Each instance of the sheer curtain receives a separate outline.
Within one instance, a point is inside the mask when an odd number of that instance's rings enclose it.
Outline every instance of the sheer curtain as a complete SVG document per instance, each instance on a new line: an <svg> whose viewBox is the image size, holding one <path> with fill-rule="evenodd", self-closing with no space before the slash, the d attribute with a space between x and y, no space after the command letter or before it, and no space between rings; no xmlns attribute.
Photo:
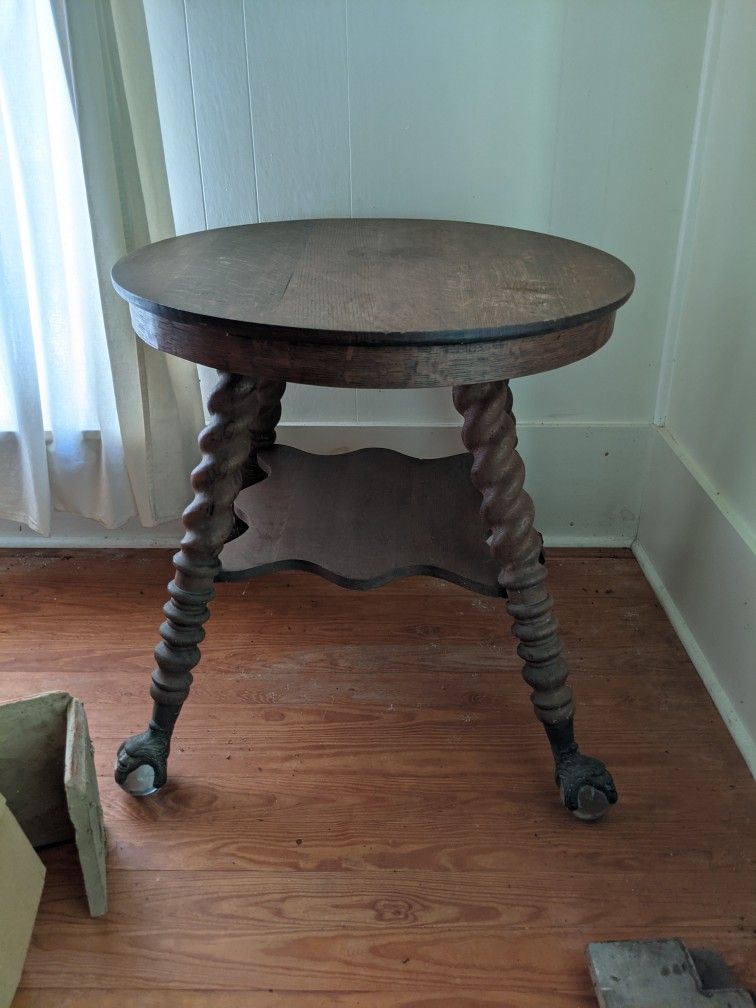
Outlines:
<svg viewBox="0 0 756 1008"><path fill-rule="evenodd" d="M146 31L141 0L30 0L0 5L0 363L0 516L23 522L42 534L49 534L53 508L79 514L115 528L137 513L145 526L178 516L188 497L187 474L197 459L196 434L204 419L195 366L168 358L139 343L131 329L127 307L113 292L108 274L114 262L127 251L173 233Z"/></svg>

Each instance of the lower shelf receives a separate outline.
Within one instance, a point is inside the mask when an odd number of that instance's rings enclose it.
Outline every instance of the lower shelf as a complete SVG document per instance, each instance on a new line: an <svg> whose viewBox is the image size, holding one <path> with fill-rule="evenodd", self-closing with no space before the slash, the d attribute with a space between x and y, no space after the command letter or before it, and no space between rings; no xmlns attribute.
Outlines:
<svg viewBox="0 0 756 1008"><path fill-rule="evenodd" d="M487 548L488 531L479 516L480 496L470 482L471 457L467 453L445 458L420 460L392 451L374 448L338 455L314 455L280 445L259 454L258 461L267 478L241 491L234 503L236 514L249 528L222 549L219 581L247 580L273 571L308 570L347 588L365 590L411 575L427 575L444 579L483 595L504 596L497 582L498 569Z"/></svg>

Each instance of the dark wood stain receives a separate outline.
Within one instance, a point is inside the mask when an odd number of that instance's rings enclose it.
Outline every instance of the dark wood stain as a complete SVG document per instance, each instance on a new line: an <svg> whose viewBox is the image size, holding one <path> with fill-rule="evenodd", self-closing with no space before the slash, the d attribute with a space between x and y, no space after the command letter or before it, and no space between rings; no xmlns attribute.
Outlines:
<svg viewBox="0 0 756 1008"><path fill-rule="evenodd" d="M540 373L583 359L602 347L610 337L614 322L614 313L569 329L496 341L400 346L381 346L356 340L349 346L286 341L286 333L268 331L268 338L249 335L232 323L222 324L197 318L191 321L172 320L131 304L132 325L142 340L157 349L229 373L333 387L374 388L443 387Z"/></svg>
<svg viewBox="0 0 756 1008"><path fill-rule="evenodd" d="M571 241L529 231L464 222L417 220L337 219L277 222L220 229L168 239L131 253L113 267L115 289L134 307L170 323L194 325L284 345L431 347L492 342L573 329L613 314L632 293L634 278L628 267L608 253Z"/></svg>
<svg viewBox="0 0 756 1008"><path fill-rule="evenodd" d="M612 256L582 244L534 232L463 222L415 220L336 219L280 222L219 229L169 239L138 250L117 263L113 271L114 286L129 303L135 332L147 343L166 352L228 372L270 379L343 387L431 387L516 377L548 370L583 358L599 349L610 336L616 310L630 296L635 278L629 268Z"/></svg>
<svg viewBox="0 0 756 1008"><path fill-rule="evenodd" d="M233 507L249 529L223 547L219 580L247 580L269 572L298 569L314 572L344 587L361 590L376 587L402 577L425 574L438 577L486 595L503 595L497 580L499 566L486 545L488 531L479 515L480 497L470 481L471 457L465 454L440 459L418 460L389 450L371 449L330 456L313 455L287 446L277 446L256 456L267 478L240 492Z"/></svg>

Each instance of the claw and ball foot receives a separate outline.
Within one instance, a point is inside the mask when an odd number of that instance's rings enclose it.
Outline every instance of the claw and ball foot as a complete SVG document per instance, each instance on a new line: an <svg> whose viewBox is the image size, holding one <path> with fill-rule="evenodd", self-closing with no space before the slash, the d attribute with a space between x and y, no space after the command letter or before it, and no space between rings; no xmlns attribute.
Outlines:
<svg viewBox="0 0 756 1008"><path fill-rule="evenodd" d="M574 739L572 690L567 683L568 673L553 613L553 601L545 586L546 573L541 536L534 527L534 506L524 487L524 465L517 451L516 423L512 410L512 394L507 380L455 387L453 394L455 407L463 417L462 440L472 456L471 480L482 495L481 514L489 531L489 548L501 567L499 582L507 595L507 609L513 620L513 632L519 640L518 653L524 662L523 677L532 689L531 697L537 718L543 723L555 757L556 779L565 807L582 820L598 819L618 798L612 779L603 763L581 754Z"/></svg>
<svg viewBox="0 0 756 1008"><path fill-rule="evenodd" d="M603 762L580 752L577 744L572 737L572 723L564 726L556 726L556 731L547 727L547 734L550 739L555 762L555 779L564 806L579 819L586 821L598 820L606 813L609 807L617 802L618 796L612 777Z"/></svg>
<svg viewBox="0 0 756 1008"><path fill-rule="evenodd" d="M588 821L600 819L611 805L617 802L617 793L611 776L604 764L598 760L580 753L576 745L571 752L560 754L556 764L555 778L563 803L577 818Z"/></svg>
<svg viewBox="0 0 756 1008"><path fill-rule="evenodd" d="M174 556L175 576L168 586L170 598L164 608L166 618L160 628L161 641L155 649L156 667L153 672L150 692L154 702L152 717L146 730L126 740L118 751L115 769L115 781L130 794L140 796L154 793L166 783L168 757L173 729L192 682L191 671L200 660L199 644L204 638L203 625L209 617L208 604L213 596L213 582L220 566L218 556L233 527L233 502L241 486L244 468L250 455L251 431L255 408L255 380L241 375L219 373L219 382L209 398L210 422L198 438L203 457L191 476L194 498L183 514L184 534L179 552Z"/></svg>
<svg viewBox="0 0 756 1008"><path fill-rule="evenodd" d="M128 738L120 747L117 754L114 774L116 782L128 793L137 797L142 797L156 793L167 781L167 761L170 749L170 733L156 725L151 723L147 730Z"/></svg>

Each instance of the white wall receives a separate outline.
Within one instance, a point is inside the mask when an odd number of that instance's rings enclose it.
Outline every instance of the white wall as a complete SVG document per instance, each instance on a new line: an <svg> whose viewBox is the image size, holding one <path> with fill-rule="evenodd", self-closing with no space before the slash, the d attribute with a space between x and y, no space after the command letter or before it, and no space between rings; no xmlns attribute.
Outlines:
<svg viewBox="0 0 756 1008"><path fill-rule="evenodd" d="M657 418L661 426L655 431L636 552L754 772L756 768L756 396L756 64L756 7L751 0L719 0L712 7L697 126L672 300Z"/></svg>
<svg viewBox="0 0 756 1008"><path fill-rule="evenodd" d="M540 524L550 542L630 542L635 535L696 103L708 8L707 0L568 0L145 0L168 171L178 230L299 216L430 216L476 220L550 231L598 245L624 258L637 272L637 292L621 313L609 346L587 361L515 383L516 407ZM369 425L373 443L388 443L402 425L404 450L459 450L458 421L446 390L370 391L312 389L300 386L287 390L283 439L305 436L295 425L317 425L321 450L362 437L354 428Z"/></svg>
<svg viewBox="0 0 756 1008"><path fill-rule="evenodd" d="M683 451L695 459L723 499L723 506L741 523L747 535L756 536L756 237L756 4L747 0L731 0L716 5L717 17L712 29L718 33L709 69L706 121L701 133L695 168L697 191L689 209L690 229L685 256L686 277L681 288L665 423Z"/></svg>

